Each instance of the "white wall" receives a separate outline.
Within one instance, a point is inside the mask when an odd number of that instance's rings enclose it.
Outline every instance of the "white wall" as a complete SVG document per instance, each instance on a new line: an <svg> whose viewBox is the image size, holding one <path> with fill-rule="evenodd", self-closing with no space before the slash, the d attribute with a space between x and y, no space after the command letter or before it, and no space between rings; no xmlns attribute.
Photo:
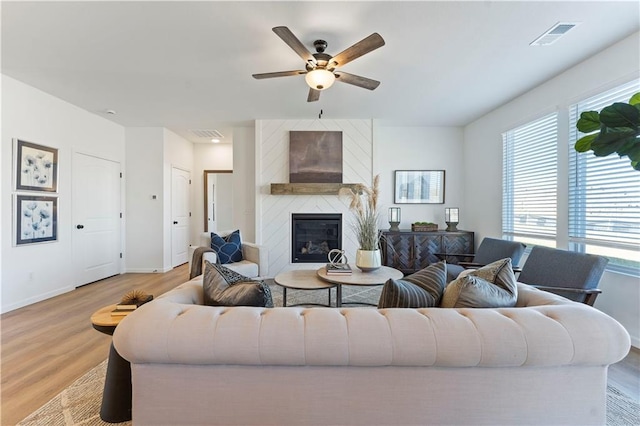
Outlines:
<svg viewBox="0 0 640 426"><path fill-rule="evenodd" d="M2 195L0 199L1 212L0 225L3 230L3 237L0 241L2 265L2 313L72 290L74 279L74 269L71 240L72 230L72 202L71 198L72 166L73 152L80 152L119 162L123 170L125 166L124 128L94 114L88 112L18 81L3 75L2 80L2 150L1 181L0 186ZM13 247L12 204L13 197L12 160L12 138L18 138L58 149L59 172L58 179L58 238L56 242Z"/></svg>
<svg viewBox="0 0 640 426"><path fill-rule="evenodd" d="M257 173L255 153L257 141L255 137L255 127L238 127L233 129L233 194L234 228L242 230L242 238L248 241L255 242L258 237L255 225L256 217L256 177Z"/></svg>
<svg viewBox="0 0 640 426"><path fill-rule="evenodd" d="M127 272L155 272L163 270L163 214L164 202L163 161L164 141L162 128L126 128L126 155L128 160L125 175L127 181L126 196L127 207L125 215L127 225L125 258Z"/></svg>
<svg viewBox="0 0 640 426"><path fill-rule="evenodd" d="M559 110L561 123L567 119L567 107L574 102L640 76L640 33L636 33L529 92L506 104L464 128L464 191L467 210L473 210L473 214L467 217L468 228L477 232L476 238L479 242L483 236L501 236L502 160L502 144L501 133L554 110ZM636 277L606 272L599 287L604 291L598 298L595 306L621 322L631 334L634 346L640 346L640 280ZM559 212L567 212L567 167L560 165L559 170ZM561 164L568 156L568 123L560 131L558 156ZM558 248L567 248L567 231L566 226L558 231Z"/></svg>
<svg viewBox="0 0 640 426"><path fill-rule="evenodd" d="M126 256L127 272L165 272L172 269L171 254L172 247L171 232L172 228L171 207L171 168L176 167L192 173L194 159L193 144L167 129L151 127L153 128L126 128L127 176L127 232L126 236L127 244ZM195 196L191 184L191 209L192 213Z"/></svg>
<svg viewBox="0 0 640 426"><path fill-rule="evenodd" d="M459 229L471 230L468 219L472 214L466 207L463 194L464 184L463 179L462 160L463 132L461 128L443 127L389 127L375 126L374 137L374 174L380 174L382 199L380 201L382 216L385 226L388 222L388 207L394 206L394 170L445 170L445 204L397 204L401 209L400 229L410 229L413 222L426 221L437 223L440 229L445 229L444 216L444 207L459 207L461 215Z"/></svg>

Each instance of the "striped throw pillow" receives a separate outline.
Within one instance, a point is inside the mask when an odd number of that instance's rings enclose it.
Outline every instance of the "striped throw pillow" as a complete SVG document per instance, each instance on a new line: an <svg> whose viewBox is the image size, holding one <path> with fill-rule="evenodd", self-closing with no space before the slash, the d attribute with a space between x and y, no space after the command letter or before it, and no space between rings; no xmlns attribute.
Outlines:
<svg viewBox="0 0 640 426"><path fill-rule="evenodd" d="M427 267L413 274L398 280L391 279L386 282L383 288L378 304L378 308L413 308L432 307L439 306L440 302L446 283L447 274L445 262L438 262Z"/></svg>

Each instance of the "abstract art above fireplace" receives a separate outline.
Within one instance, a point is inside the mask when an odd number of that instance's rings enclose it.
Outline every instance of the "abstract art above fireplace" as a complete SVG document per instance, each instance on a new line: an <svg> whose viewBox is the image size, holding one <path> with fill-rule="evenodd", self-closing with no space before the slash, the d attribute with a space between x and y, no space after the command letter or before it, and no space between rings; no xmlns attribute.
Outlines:
<svg viewBox="0 0 640 426"><path fill-rule="evenodd" d="M343 183L343 168L342 131L290 131L289 140L289 183Z"/></svg>

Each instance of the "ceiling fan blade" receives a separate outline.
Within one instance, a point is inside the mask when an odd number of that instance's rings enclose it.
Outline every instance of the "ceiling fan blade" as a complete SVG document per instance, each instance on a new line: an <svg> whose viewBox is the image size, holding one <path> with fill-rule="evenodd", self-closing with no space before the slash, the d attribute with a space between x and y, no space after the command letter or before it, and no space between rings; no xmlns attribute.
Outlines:
<svg viewBox="0 0 640 426"><path fill-rule="evenodd" d="M385 45L384 39L377 33L374 33L331 58L330 65L337 66L342 66L365 54Z"/></svg>
<svg viewBox="0 0 640 426"><path fill-rule="evenodd" d="M314 65L316 64L316 60L311 53L293 33L285 26L278 26L271 29L305 61Z"/></svg>
<svg viewBox="0 0 640 426"><path fill-rule="evenodd" d="M307 102L314 102L319 100L320 95L321 91L310 88L307 100Z"/></svg>
<svg viewBox="0 0 640 426"><path fill-rule="evenodd" d="M337 81L350 84L367 89L372 90L376 89L379 86L380 82L375 80L341 71L334 72Z"/></svg>
<svg viewBox="0 0 640 426"><path fill-rule="evenodd" d="M253 74L252 76L256 79L262 79L278 77L282 77L300 75L308 73L306 72L308 71L300 70L295 70L293 71L289 71L275 72L267 73Z"/></svg>

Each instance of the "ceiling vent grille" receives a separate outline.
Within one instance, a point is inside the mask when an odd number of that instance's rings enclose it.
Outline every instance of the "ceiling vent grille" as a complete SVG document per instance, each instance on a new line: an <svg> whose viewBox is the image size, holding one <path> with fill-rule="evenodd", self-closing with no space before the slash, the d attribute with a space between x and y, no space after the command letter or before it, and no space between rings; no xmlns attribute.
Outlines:
<svg viewBox="0 0 640 426"><path fill-rule="evenodd" d="M532 46L543 46L552 44L569 31L578 25L580 23L574 23L561 22L557 23L543 34L529 44Z"/></svg>
<svg viewBox="0 0 640 426"><path fill-rule="evenodd" d="M190 130L190 133L199 138L216 139L221 139L225 137L218 131L216 130L209 130L197 129L195 130Z"/></svg>

